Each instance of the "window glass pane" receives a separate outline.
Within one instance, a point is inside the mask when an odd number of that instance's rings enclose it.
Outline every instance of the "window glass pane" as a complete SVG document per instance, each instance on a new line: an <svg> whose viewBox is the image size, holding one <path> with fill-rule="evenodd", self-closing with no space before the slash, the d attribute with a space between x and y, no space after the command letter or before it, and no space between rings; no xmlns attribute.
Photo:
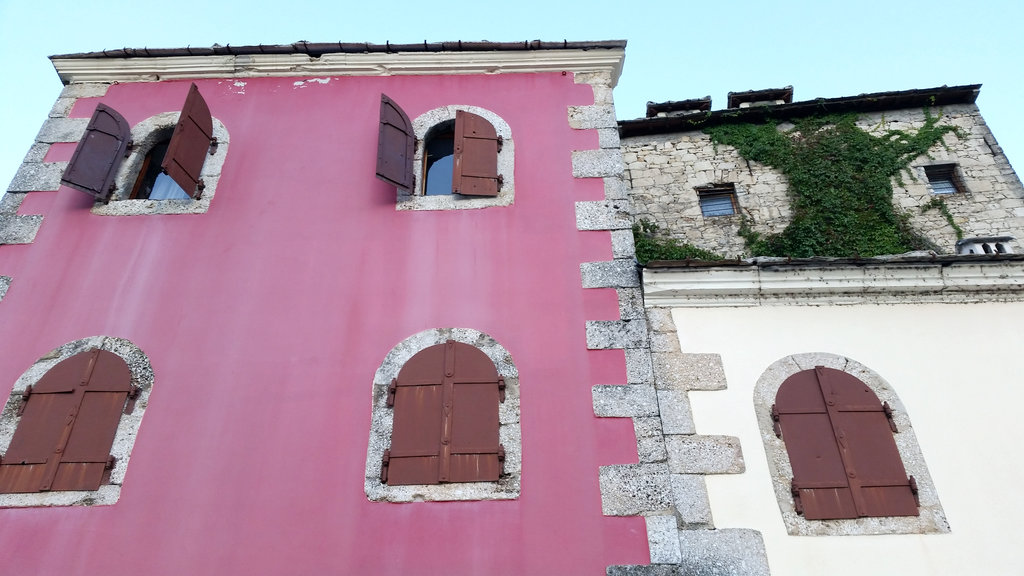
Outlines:
<svg viewBox="0 0 1024 576"><path fill-rule="evenodd" d="M937 194L952 194L957 192L955 185L950 179L943 179L941 180L934 180L930 181L932 193Z"/></svg>
<svg viewBox="0 0 1024 576"><path fill-rule="evenodd" d="M707 217L714 216L730 215L735 214L731 195L726 194L722 195L703 195L699 197L700 204L703 216Z"/></svg>
<svg viewBox="0 0 1024 576"><path fill-rule="evenodd" d="M149 195L149 199L156 200L179 199L190 199L189 195L169 176L163 173L159 173L156 177Z"/></svg>
<svg viewBox="0 0 1024 576"><path fill-rule="evenodd" d="M425 195L450 195L452 191L453 161L454 157L453 154L438 159L431 164L427 173Z"/></svg>

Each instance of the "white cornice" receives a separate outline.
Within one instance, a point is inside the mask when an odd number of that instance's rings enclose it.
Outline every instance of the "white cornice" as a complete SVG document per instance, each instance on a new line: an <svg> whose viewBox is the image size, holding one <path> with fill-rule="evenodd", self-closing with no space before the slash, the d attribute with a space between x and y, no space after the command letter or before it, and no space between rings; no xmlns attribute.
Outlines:
<svg viewBox="0 0 1024 576"><path fill-rule="evenodd" d="M590 50L558 50L406 53L331 53L314 58L304 54L270 54L125 58L56 58L50 59L64 84L87 82L131 82L201 78L243 78L277 76L375 76L443 74L492 74L567 71L576 73L609 72L614 86L620 74L624 57L623 49L594 49Z"/></svg>
<svg viewBox="0 0 1024 576"><path fill-rule="evenodd" d="M806 305L926 303L931 302L954 303L996 301L1024 301L1024 262L1008 262L950 263L924 263L870 266L781 267L644 269L643 274L644 297L646 306L669 307L735 307L773 305Z"/></svg>

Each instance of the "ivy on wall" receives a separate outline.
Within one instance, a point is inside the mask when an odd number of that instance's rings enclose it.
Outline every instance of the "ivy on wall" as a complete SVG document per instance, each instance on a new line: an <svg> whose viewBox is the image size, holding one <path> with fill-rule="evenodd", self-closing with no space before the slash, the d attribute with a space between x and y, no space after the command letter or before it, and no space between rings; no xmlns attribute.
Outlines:
<svg viewBox="0 0 1024 576"><path fill-rule="evenodd" d="M651 221L641 218L632 228L635 246L636 257L641 265L653 260L684 260L688 259L707 260L722 260L722 257L709 251L698 248L690 244L683 243L659 232L660 227Z"/></svg>
<svg viewBox="0 0 1024 576"><path fill-rule="evenodd" d="M865 257L934 248L930 242L911 228L908 216L894 208L892 181L916 158L924 154L948 133L960 134L958 127L938 125L938 117L925 110L925 124L915 131L889 130L876 137L857 127L855 114L825 115L797 120L791 129L779 129L778 122L724 124L706 128L714 143L734 146L745 159L759 162L780 170L788 178L792 221L781 233L766 235L753 231L749 218L745 218L739 232L754 256L829 257Z"/></svg>

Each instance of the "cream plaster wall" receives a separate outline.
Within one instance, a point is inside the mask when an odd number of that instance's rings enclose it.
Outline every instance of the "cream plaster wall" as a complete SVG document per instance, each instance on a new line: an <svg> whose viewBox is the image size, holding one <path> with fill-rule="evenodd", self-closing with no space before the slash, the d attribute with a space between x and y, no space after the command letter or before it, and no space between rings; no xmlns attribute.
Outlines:
<svg viewBox="0 0 1024 576"><path fill-rule="evenodd" d="M763 534L773 575L861 575L870 569L875 574L1019 574L1024 563L1024 531L1020 527L1024 506L1015 483L1024 473L1024 465L1016 439L1024 396L1021 373L1015 362L1024 347L1024 303L831 306L768 306L745 308L676 308L673 313L683 352L721 354L728 382L726 391L689 392L697 433L734 435L740 437L747 467L745 474L708 476L707 485L716 528L756 528ZM863 536L791 536L786 533L771 483L766 457L755 417L752 396L755 383L768 366L787 355L806 352L825 352L845 356L862 363L890 383L908 411L951 528L950 534Z"/></svg>

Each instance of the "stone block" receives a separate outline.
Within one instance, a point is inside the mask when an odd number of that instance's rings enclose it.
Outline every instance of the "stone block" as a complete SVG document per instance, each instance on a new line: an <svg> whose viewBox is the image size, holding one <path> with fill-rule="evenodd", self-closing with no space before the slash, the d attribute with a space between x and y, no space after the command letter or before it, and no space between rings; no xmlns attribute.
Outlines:
<svg viewBox="0 0 1024 576"><path fill-rule="evenodd" d="M608 177L604 179L605 197L606 199L611 200L624 199L629 197L628 189L624 180L620 177Z"/></svg>
<svg viewBox="0 0 1024 576"><path fill-rule="evenodd" d="M633 417L654 416L658 415L658 400L653 386L645 385L599 385L592 388L593 406L595 415L601 417Z"/></svg>
<svg viewBox="0 0 1024 576"><path fill-rule="evenodd" d="M727 384L720 355L716 354L703 354L664 352L659 352L651 354L655 373L655 381L658 388L671 389L694 390L724 390Z"/></svg>
<svg viewBox="0 0 1024 576"><path fill-rule="evenodd" d="M602 513L607 516L635 516L650 512L668 511L671 507L671 493L668 470L664 464L625 464L600 467L599 480L602 502Z"/></svg>
<svg viewBox="0 0 1024 576"><path fill-rule="evenodd" d="M71 109L76 101L74 98L66 98L62 97L57 99L49 113L49 117L53 118L58 117L67 117L69 114Z"/></svg>
<svg viewBox="0 0 1024 576"><path fill-rule="evenodd" d="M83 135L90 119L88 118L49 118L43 125L36 137L36 141L44 143L73 142L79 141Z"/></svg>
<svg viewBox="0 0 1024 576"><path fill-rule="evenodd" d="M597 129L599 141L599 147L603 149L620 149L620 141L618 131L618 129L608 128Z"/></svg>
<svg viewBox="0 0 1024 576"><path fill-rule="evenodd" d="M0 214L16 214L22 203L25 197L24 193L9 192L0 197Z"/></svg>
<svg viewBox="0 0 1024 576"><path fill-rule="evenodd" d="M679 564L682 559L680 544L675 518L671 516L659 515L657 516L649 516L645 518L649 544L650 560L652 564Z"/></svg>
<svg viewBox="0 0 1024 576"><path fill-rule="evenodd" d="M670 352L681 353L681 350L678 336L676 332L653 332L650 334L651 344L651 351L654 352L666 353Z"/></svg>
<svg viewBox="0 0 1024 576"><path fill-rule="evenodd" d="M11 277L5 276L0 276L0 300L2 300L6 293L9 288L11 281Z"/></svg>
<svg viewBox="0 0 1024 576"><path fill-rule="evenodd" d="M686 576L690 573L684 573L679 565L657 564L649 565L617 565L609 566L606 570L606 576Z"/></svg>
<svg viewBox="0 0 1024 576"><path fill-rule="evenodd" d="M658 404L663 426L663 433L676 435L683 434L695 434L695 428L687 392L680 390L657 390Z"/></svg>
<svg viewBox="0 0 1024 576"><path fill-rule="evenodd" d="M745 468L739 439L731 436L691 435L666 435L666 446L669 458L669 469L676 474L715 474L742 473Z"/></svg>
<svg viewBox="0 0 1024 576"><path fill-rule="evenodd" d="M629 201L625 200L607 201L586 201L576 202L576 210L577 230L617 230L630 229L632 225L629 213Z"/></svg>
<svg viewBox="0 0 1024 576"><path fill-rule="evenodd" d="M673 500L679 525L682 529L713 528L713 520L704 476L694 475L673 474L670 479Z"/></svg>
<svg viewBox="0 0 1024 576"><path fill-rule="evenodd" d="M627 228L622 230L612 230L611 235L613 257L617 259L624 259L635 260L635 247L634 240L631 229Z"/></svg>
<svg viewBox="0 0 1024 576"><path fill-rule="evenodd" d="M21 164L8 188L9 192L55 191L59 189L61 177L68 162L58 163L25 163Z"/></svg>
<svg viewBox="0 0 1024 576"><path fill-rule="evenodd" d="M587 349L643 348L647 346L648 338L645 322L637 320L617 320L613 321L586 321L586 331Z"/></svg>
<svg viewBox="0 0 1024 576"><path fill-rule="evenodd" d="M75 83L65 86L60 95L60 98L70 98L99 97L105 95L110 85L106 83Z"/></svg>
<svg viewBox="0 0 1024 576"><path fill-rule="evenodd" d="M619 259L617 260L581 263L580 268L583 288L599 288L636 287L640 285L638 272L635 261L631 259Z"/></svg>
<svg viewBox="0 0 1024 576"><path fill-rule="evenodd" d="M770 572L766 551L761 533L755 530L743 529L723 529L719 530L679 530L679 537L682 559L679 565L681 569L680 573L689 576L769 576Z"/></svg>
<svg viewBox="0 0 1024 576"><path fill-rule="evenodd" d="M616 290L618 298L620 319L644 320L643 294L640 288L623 288L621 287Z"/></svg>
<svg viewBox="0 0 1024 576"><path fill-rule="evenodd" d="M614 105L587 105L585 106L569 106L568 111L568 118L570 126L575 129L588 129L615 128L617 131L617 122Z"/></svg>
<svg viewBox="0 0 1024 576"><path fill-rule="evenodd" d="M627 380L628 384L654 384L654 377L653 368L649 351L645 348L626 348L625 353Z"/></svg>
<svg viewBox="0 0 1024 576"><path fill-rule="evenodd" d="M581 150L572 152L573 176L577 178L621 176L623 168L620 150L600 149L598 150Z"/></svg>
<svg viewBox="0 0 1024 576"><path fill-rule="evenodd" d="M28 244L33 242L36 234L42 222L43 217L38 215L0 215L0 245L5 244Z"/></svg>
<svg viewBox="0 0 1024 576"><path fill-rule="evenodd" d="M664 462L668 459L662 429L661 419L657 417L635 417L633 421L640 463Z"/></svg>
<svg viewBox="0 0 1024 576"><path fill-rule="evenodd" d="M43 161L50 148L50 144L44 143L34 143L30 148L23 160L26 163L38 163Z"/></svg>
<svg viewBox="0 0 1024 576"><path fill-rule="evenodd" d="M656 332L676 332L676 328L672 317L670 308L652 307L647 310L647 318L651 331Z"/></svg>

